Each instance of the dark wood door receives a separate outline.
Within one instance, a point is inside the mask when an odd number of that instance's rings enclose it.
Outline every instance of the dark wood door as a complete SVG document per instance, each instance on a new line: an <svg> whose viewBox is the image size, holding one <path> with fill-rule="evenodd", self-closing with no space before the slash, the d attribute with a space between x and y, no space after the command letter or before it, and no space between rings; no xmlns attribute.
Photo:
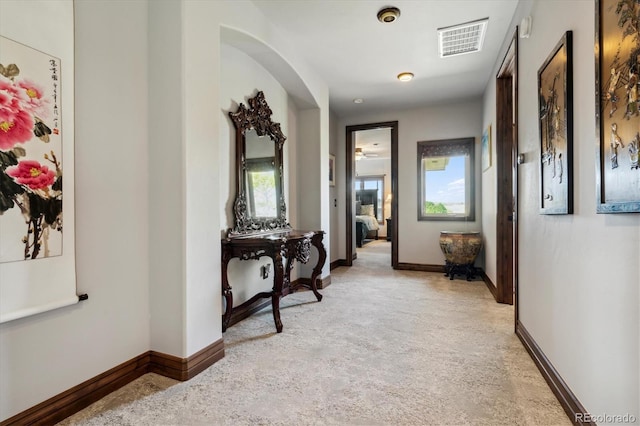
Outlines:
<svg viewBox="0 0 640 426"><path fill-rule="evenodd" d="M516 162L517 154L517 28L511 44L496 78L496 154L497 176L497 206L496 231L497 251L496 255L497 263L496 292L495 296L498 303L514 304L514 294L517 290L517 166Z"/></svg>

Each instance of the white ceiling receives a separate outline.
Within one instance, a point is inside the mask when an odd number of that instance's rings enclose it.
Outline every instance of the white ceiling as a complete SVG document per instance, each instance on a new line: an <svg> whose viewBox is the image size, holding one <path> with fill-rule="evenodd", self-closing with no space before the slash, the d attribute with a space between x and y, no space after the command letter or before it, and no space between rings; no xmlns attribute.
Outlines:
<svg viewBox="0 0 640 426"><path fill-rule="evenodd" d="M445 101L457 101L480 96L490 78L503 41L514 29L509 26L519 0L404 0L390 1L364 0L254 0L255 4L297 47L307 61L329 86L331 110L339 117L350 115L426 106ZM438 54L437 28L478 20L488 17L489 22L482 52L441 59ZM390 5L401 9L401 17L391 24L381 24L375 16L379 10ZM396 79L397 74L406 71L414 72L415 79L404 84ZM364 98L363 104L353 104L354 98Z"/></svg>
<svg viewBox="0 0 640 426"><path fill-rule="evenodd" d="M355 148L361 148L365 156L361 161L364 161L370 159L382 159L389 160L391 157L391 128L381 128L377 129L373 129L363 130L355 132Z"/></svg>

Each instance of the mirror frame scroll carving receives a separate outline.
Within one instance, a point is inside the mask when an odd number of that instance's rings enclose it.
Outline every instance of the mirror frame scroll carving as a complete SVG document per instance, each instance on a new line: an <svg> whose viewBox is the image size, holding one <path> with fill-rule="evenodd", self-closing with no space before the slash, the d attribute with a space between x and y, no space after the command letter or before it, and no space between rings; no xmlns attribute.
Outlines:
<svg viewBox="0 0 640 426"><path fill-rule="evenodd" d="M233 208L235 219L235 227L228 230L227 236L231 238L246 237L258 234L272 233L291 230L286 218L286 206L283 188L284 181L283 162L283 146L286 138L281 129L280 123L271 120L272 111L267 102L262 91L258 91L255 97L248 99L249 108L240 103L236 112L229 112L230 117L236 129L236 197ZM253 129L260 136L268 136L275 145L276 200L278 200L277 217L252 217L248 211L245 176L246 168L246 132Z"/></svg>

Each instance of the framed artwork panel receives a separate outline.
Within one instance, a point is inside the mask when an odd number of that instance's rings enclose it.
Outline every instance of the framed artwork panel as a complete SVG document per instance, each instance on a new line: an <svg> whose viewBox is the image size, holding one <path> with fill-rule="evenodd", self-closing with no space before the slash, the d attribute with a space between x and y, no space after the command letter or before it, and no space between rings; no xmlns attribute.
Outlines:
<svg viewBox="0 0 640 426"><path fill-rule="evenodd" d="M596 38L595 42L596 86L596 188L597 204L596 209L598 213L623 213L640 212L640 168L638 155L640 147L640 112L638 76L640 72L640 4L636 1L604 0L596 0Z"/></svg>
<svg viewBox="0 0 640 426"><path fill-rule="evenodd" d="M335 186L335 155L331 154L329 156L329 178L330 186Z"/></svg>
<svg viewBox="0 0 640 426"><path fill-rule="evenodd" d="M538 71L539 117L540 161L540 214L573 214L573 98L572 69L572 31L567 31L553 49Z"/></svg>
<svg viewBox="0 0 640 426"><path fill-rule="evenodd" d="M491 152L491 126L490 124L483 133L481 142L482 168L483 172L487 170L491 167L492 163Z"/></svg>

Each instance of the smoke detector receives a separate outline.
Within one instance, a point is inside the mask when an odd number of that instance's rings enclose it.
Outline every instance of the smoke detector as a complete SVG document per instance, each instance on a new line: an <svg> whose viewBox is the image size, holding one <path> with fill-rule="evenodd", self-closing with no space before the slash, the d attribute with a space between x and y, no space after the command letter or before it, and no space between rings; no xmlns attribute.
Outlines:
<svg viewBox="0 0 640 426"><path fill-rule="evenodd" d="M398 19L400 15L400 10L395 7L385 7L378 12L377 15L378 20L383 23L391 23Z"/></svg>

